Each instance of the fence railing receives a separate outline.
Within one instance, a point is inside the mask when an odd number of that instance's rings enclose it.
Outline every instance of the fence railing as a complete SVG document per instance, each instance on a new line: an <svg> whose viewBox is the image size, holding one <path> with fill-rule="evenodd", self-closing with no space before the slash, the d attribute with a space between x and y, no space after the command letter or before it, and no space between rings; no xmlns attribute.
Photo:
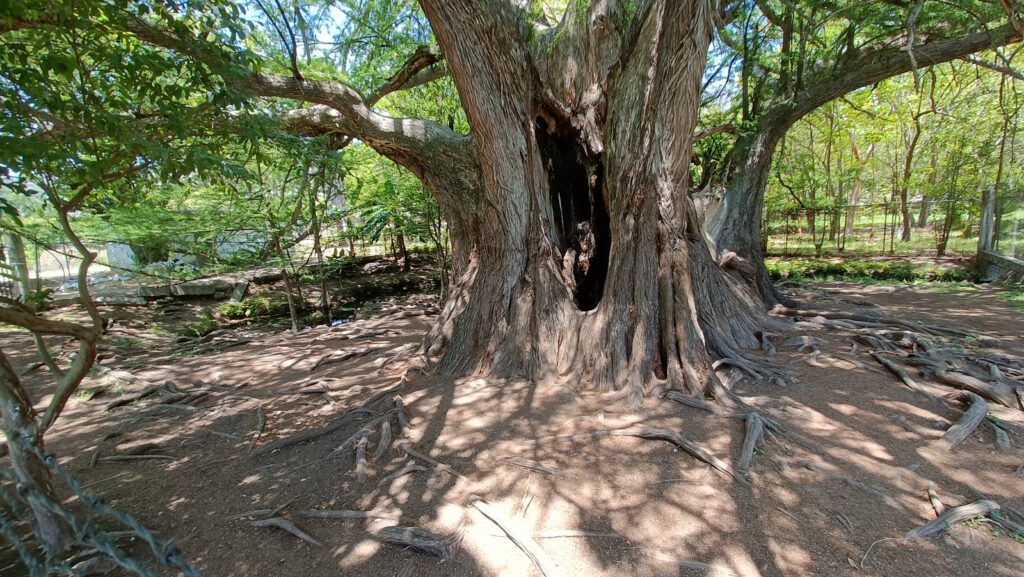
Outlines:
<svg viewBox="0 0 1024 577"><path fill-rule="evenodd" d="M9 263L8 250L4 242L4 238L0 234L0 297L14 299L18 297L13 266Z"/></svg>
<svg viewBox="0 0 1024 577"><path fill-rule="evenodd" d="M940 199L909 202L906 216L897 202L816 207L794 206L769 208L765 210L763 248L768 256L824 256L830 254L854 254L865 255L886 254L915 255L970 255L975 253L980 220L978 203L960 199Z"/></svg>

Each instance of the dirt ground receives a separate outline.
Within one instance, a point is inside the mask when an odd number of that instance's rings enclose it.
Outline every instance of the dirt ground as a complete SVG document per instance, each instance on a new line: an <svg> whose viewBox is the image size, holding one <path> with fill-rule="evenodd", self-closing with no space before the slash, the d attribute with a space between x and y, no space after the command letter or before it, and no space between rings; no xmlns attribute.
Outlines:
<svg viewBox="0 0 1024 577"><path fill-rule="evenodd" d="M988 522L964 522L935 538L906 541L904 533L935 518L925 490L931 480L948 507L985 497L1024 512L1024 477L1014 474L1024 461L1024 412L1004 410L997 413L1010 432L1011 450L997 450L992 426L984 425L952 453L932 444L959 415L912 392L862 354L851 355L849 333L799 330L828 341L818 356L786 349L763 359L789 371L787 384L742 382L733 390L796 435L767 442L757 453L744 485L664 442L619 437L529 445L531 439L640 425L672 429L726 461L735 462L743 440L743 423L652 397L635 413L603 392L575 389L573 383L552 384L474 379L450 380L413 370L399 393L409 413L411 446L451 468L415 472L390 482L384 478L410 462L410 457L394 445L368 467L367 480L357 481L354 451L331 452L361 427L361 420L307 443L264 454L258 448L297 432L329 424L373 395L397 384L412 356L392 357L420 340L432 317L395 315L402 302L381 309L381 318L354 322L333 333L322 327L296 334L252 330L249 343L203 354L168 354L158 340L111 364L152 382L172 381L179 390L209 392L194 407L160 403L159 395L106 412L103 406L137 387L72 402L49 438L49 449L90 488L164 536L175 536L187 558L206 576L529 576L542 574L501 529L469 504L479 497L534 538L562 575L603 576L737 575L741 576L872 575L1024 575L1024 542ZM808 309L849 310L873 307L891 315L963 326L991 338L978 341L996 350L1023 356L1022 313L1005 302L995 287L951 290L922 287L862 286L834 281L791 291ZM321 520L301 518L299 510L341 509L379 512L441 534L462 533L461 546L445 561L376 540L372 533L395 520ZM276 528L254 528L245 511L283 507L280 512L322 544L316 547ZM0 336L20 370L34 360L28 334L0 329ZM94 453L112 455L151 442L165 459L90 463ZM136 318L126 307L120 326L159 337L160 318ZM366 349L362 356L310 370L326 353ZM511 456L530 459L557 470L548 475L511 463ZM392 330L374 337L344 339L345 331ZM257 411L267 420L263 434L256 440ZM377 432L369 436L368 456L378 448ZM36 370L27 382L42 383L45 375ZM409 307L422 308L424 299L411 298Z"/></svg>

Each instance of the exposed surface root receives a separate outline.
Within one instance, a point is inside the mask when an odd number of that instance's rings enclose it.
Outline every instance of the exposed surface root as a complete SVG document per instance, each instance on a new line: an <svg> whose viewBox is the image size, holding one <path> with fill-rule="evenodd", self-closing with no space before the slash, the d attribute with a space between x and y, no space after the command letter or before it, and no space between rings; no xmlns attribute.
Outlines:
<svg viewBox="0 0 1024 577"><path fill-rule="evenodd" d="M538 439L528 442L533 446L555 442L571 442L595 440L605 437L619 437L626 436L652 440L663 440L671 443L703 462L745 484L745 480L737 474L728 463L716 457L676 432L666 429L646 427L632 427L623 429L602 429L580 434L548 437Z"/></svg>
<svg viewBox="0 0 1024 577"><path fill-rule="evenodd" d="M932 522L912 530L904 536L908 539L914 539L930 537L938 534L957 523L980 516L986 516L995 511L999 511L1000 507L997 503L987 500L980 500L970 504L948 509Z"/></svg>
<svg viewBox="0 0 1024 577"><path fill-rule="evenodd" d="M444 536L436 534L416 526L390 526L372 531L372 534L383 542L410 548L444 560L450 557L459 538L458 536Z"/></svg>
<svg viewBox="0 0 1024 577"><path fill-rule="evenodd" d="M877 352L871 352L871 356L876 359L879 363L895 375L912 390L928 397L933 396L914 380L909 375L906 371L893 362Z"/></svg>
<svg viewBox="0 0 1024 577"><path fill-rule="evenodd" d="M390 483L399 478L405 475L417 472L427 471L427 468L421 465L415 463L409 462L399 470L387 475L384 479L384 483Z"/></svg>
<svg viewBox="0 0 1024 577"><path fill-rule="evenodd" d="M285 531L304 541L316 546L322 546L320 542L307 533L298 528L293 522L281 517L274 517L272 518L252 521L251 526L258 528L269 527L274 527Z"/></svg>
<svg viewBox="0 0 1024 577"><path fill-rule="evenodd" d="M341 429L361 416L373 414L372 408L380 401L401 389L405 383L404 377L398 384L375 394L360 407L352 409L344 413L334 423L315 429L303 431L291 436L274 441L254 451L253 455L257 456L319 438Z"/></svg>
<svg viewBox="0 0 1024 577"><path fill-rule="evenodd" d="M750 467L753 456L759 442L763 441L765 429L763 419L756 413L749 413L746 418L746 434L737 467L740 472L746 472Z"/></svg>
<svg viewBox="0 0 1024 577"><path fill-rule="evenodd" d="M938 495L937 485L935 483L930 481L927 490L930 503L937 516L941 516L946 510L945 506Z"/></svg>
<svg viewBox="0 0 1024 577"><path fill-rule="evenodd" d="M960 391L955 397L960 400L969 404L969 408L964 413L960 420L947 430L941 441L947 449L952 450L966 439L978 426L988 412L988 403L979 396L969 391Z"/></svg>
<svg viewBox="0 0 1024 577"><path fill-rule="evenodd" d="M562 575L562 571L547 555L526 531L519 527L514 522L503 515L492 506L482 500L476 499L470 505L500 528L519 549L523 551L538 568L545 577L556 577Z"/></svg>

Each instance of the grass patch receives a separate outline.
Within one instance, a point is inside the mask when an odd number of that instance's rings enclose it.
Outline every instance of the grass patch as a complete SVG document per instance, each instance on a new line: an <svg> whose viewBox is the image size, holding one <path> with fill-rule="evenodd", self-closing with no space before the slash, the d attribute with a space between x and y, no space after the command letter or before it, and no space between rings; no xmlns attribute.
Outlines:
<svg viewBox="0 0 1024 577"><path fill-rule="evenodd" d="M824 280L852 280L860 282L887 281L895 281L903 283L928 282L963 283L972 279L974 273L963 267L945 268L927 264L921 265L903 262L864 260L844 260L840 261L821 259L788 259L765 262L770 277L774 281L788 280L799 281L807 279Z"/></svg>
<svg viewBox="0 0 1024 577"><path fill-rule="evenodd" d="M1007 287L1004 294L1007 301L1016 308L1020 310L1024 310L1024 287L1016 286L1011 287Z"/></svg>
<svg viewBox="0 0 1024 577"><path fill-rule="evenodd" d="M103 341L111 346L119 348L140 349L145 347L146 345L145 341L139 338L135 337L105 336Z"/></svg>
<svg viewBox="0 0 1024 577"><path fill-rule="evenodd" d="M185 329L182 334L191 337L201 337L217 329L218 325L211 312L206 310L201 318L197 321L188 325Z"/></svg>

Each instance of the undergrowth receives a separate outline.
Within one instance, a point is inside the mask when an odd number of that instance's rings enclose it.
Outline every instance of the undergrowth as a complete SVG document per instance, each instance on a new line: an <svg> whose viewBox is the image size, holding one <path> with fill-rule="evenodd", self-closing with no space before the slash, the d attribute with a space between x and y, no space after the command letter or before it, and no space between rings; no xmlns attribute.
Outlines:
<svg viewBox="0 0 1024 577"><path fill-rule="evenodd" d="M948 268L925 264L916 264L904 262L849 260L838 261L821 259L794 259L765 262L769 275L773 281L832 280L918 282L963 282L972 280L973 272L968 269L960 267Z"/></svg>

